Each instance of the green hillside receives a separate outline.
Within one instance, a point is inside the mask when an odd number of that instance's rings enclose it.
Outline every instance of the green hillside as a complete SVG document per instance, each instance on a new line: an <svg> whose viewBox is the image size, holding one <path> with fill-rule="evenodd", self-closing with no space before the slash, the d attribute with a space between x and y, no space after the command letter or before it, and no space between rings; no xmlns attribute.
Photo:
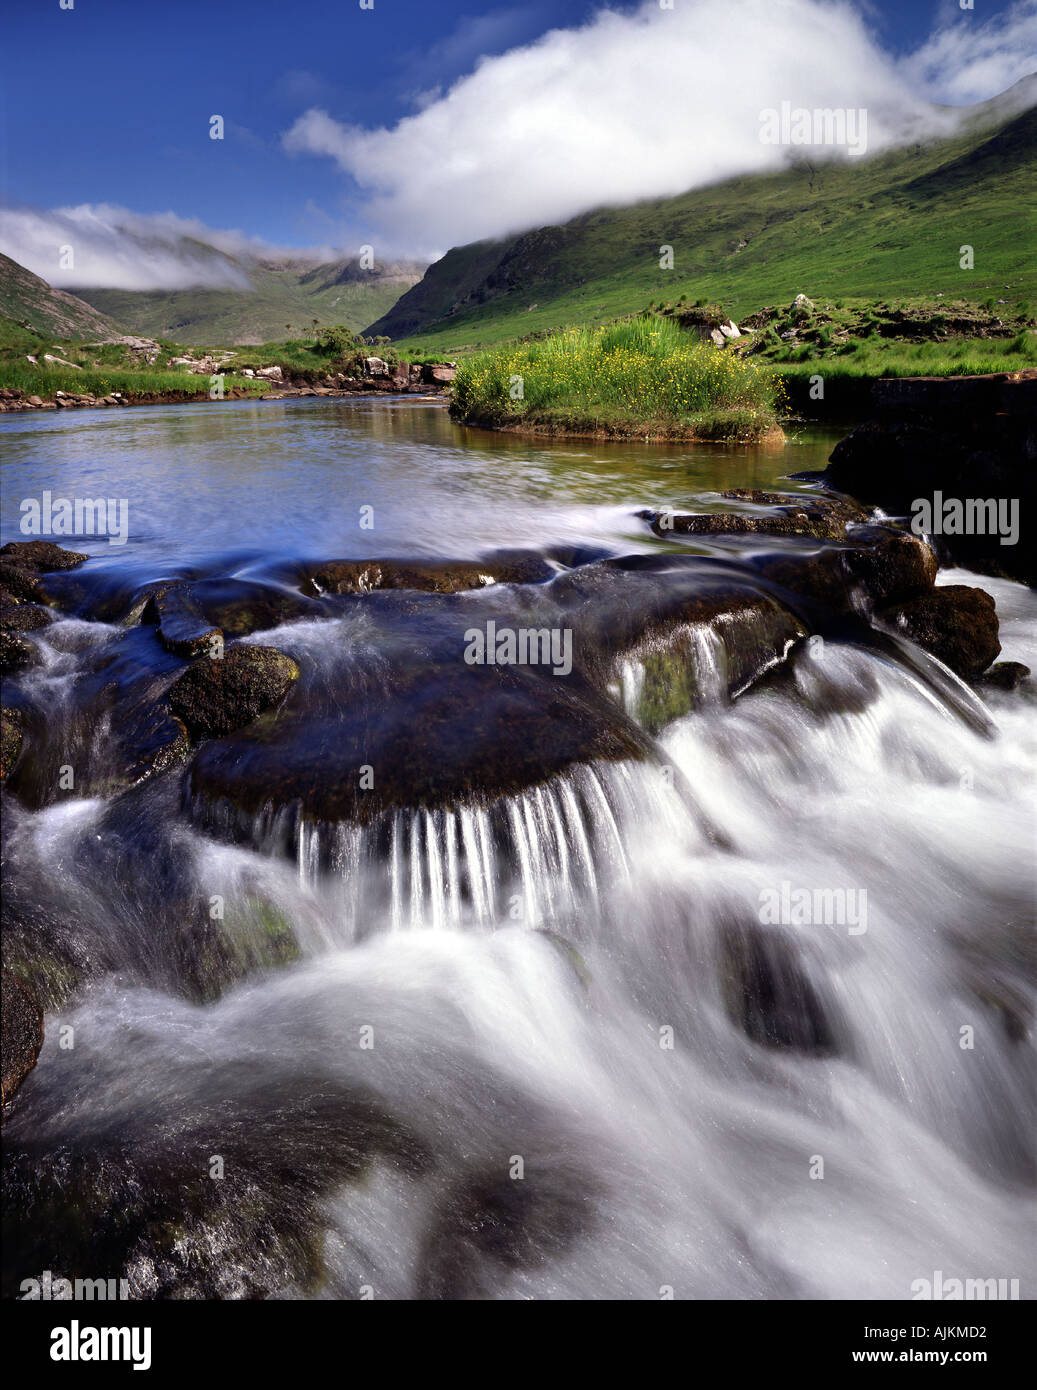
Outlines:
<svg viewBox="0 0 1037 1390"><path fill-rule="evenodd" d="M8 257L0 253L0 317L37 333L57 339L107 338L121 334L125 331L103 313L74 295L50 286L47 282Z"/></svg>
<svg viewBox="0 0 1037 1390"><path fill-rule="evenodd" d="M780 173L736 178L677 197L596 211L509 239L457 247L429 268L422 280L367 329L442 355L573 324L598 324L662 301L714 302L738 319L768 304L789 303L798 292L867 299L943 295L1018 304L1037 295L1033 250L1037 237L1033 195L1037 165L1037 106L1006 120L990 102L956 138L901 148L862 162L811 163L801 158ZM673 246L674 269L659 269L660 246ZM974 269L960 268L960 247L974 247ZM1023 100L1034 97L1037 79L1020 85Z"/></svg>
<svg viewBox="0 0 1037 1390"><path fill-rule="evenodd" d="M392 305L421 275L423 266L409 261L379 267L375 271L362 270L354 260L313 266L312 262L241 260L233 263L251 288L222 290L197 288L169 291L131 291L89 288L76 289L78 295L96 308L131 325L137 332L199 346L217 341L231 345L254 344L284 339L289 324L295 333L312 330L314 318L320 326L343 325L355 331L391 310Z"/></svg>

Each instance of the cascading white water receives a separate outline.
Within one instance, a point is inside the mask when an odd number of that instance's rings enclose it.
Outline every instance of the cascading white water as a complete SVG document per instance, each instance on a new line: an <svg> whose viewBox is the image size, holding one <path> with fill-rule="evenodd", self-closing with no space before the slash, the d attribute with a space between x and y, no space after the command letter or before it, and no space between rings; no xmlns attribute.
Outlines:
<svg viewBox="0 0 1037 1390"><path fill-rule="evenodd" d="M4 875L17 907L7 928L50 988L45 1046L5 1125L13 1279L42 1271L130 1278L134 1296L414 1297L585 1298L910 1298L914 1281L946 1277L1019 1279L1022 1298L1034 1294L1033 1046L1032 855L1037 741L1027 692L983 694L994 731L961 716L973 695L924 681L892 654L831 642L795 655L791 670L730 702L717 648L702 629L687 651L700 701L655 734L655 759L581 765L518 794L391 810L365 824L308 822L292 807L192 825L175 775L103 797L89 786L41 810L10 800ZM592 498L546 512L526 453L489 466L479 534L503 545L553 540L628 548L633 508L687 489L687 456L620 461L599 508L600 459L585 462ZM379 547L471 536L471 453L436 438L434 465L371 469L372 437L362 433L347 481L378 482ZM314 430L291 455L317 464L283 471L299 535L287 535L284 515L249 514L241 544L338 554L344 515L324 503L344 473L340 430ZM392 663L361 603L348 613L251 635L299 657L312 700L351 699L351 668L375 684ZM176 489L152 508L163 556L198 560L228 540L229 493L215 514L183 522L184 467L203 493L211 472L211 439L177 436ZM47 661L22 681L59 728L73 709L75 626L63 622L32 637ZM1018 585L947 571L940 582L980 583L997 597L1004 656L1037 667L1034 597ZM764 920L764 901L799 891L843 896L854 910L796 921ZM618 669L615 694L631 716L642 706L643 665ZM167 661L153 632L140 633L142 663ZM89 770L102 771L111 729L101 725ZM119 629L80 623L89 641L115 642ZM227 1159L225 1183L208 1180L212 1155ZM561 487L546 460L538 487ZM736 457L728 481L744 481L745 459Z"/></svg>

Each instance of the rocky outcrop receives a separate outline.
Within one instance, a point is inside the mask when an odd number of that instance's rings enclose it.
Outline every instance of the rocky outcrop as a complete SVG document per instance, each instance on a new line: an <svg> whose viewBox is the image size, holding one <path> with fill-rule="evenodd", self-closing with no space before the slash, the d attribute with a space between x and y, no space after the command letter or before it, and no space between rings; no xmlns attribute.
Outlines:
<svg viewBox="0 0 1037 1390"><path fill-rule="evenodd" d="M935 532L934 543L951 561L976 571L1037 584L1037 549L1031 538L1037 496L1037 369L1022 372L975 377L887 380L874 383L875 413L836 446L822 478L829 486L896 515L918 517L921 529ZM1009 509L1014 501L1021 532L1014 541L984 520L982 532L955 534L954 529L927 525L923 503L937 512L946 501L990 500Z"/></svg>
<svg viewBox="0 0 1037 1390"><path fill-rule="evenodd" d="M249 725L262 713L279 705L299 674L299 668L293 660L274 648L248 644L227 651L221 659L202 658L176 679L169 691L168 700L171 710L181 719L193 738L220 736Z"/></svg>
<svg viewBox="0 0 1037 1390"><path fill-rule="evenodd" d="M47 572L76 568L88 559L88 555L66 549L52 542L40 540L21 542L9 542L0 549L0 555L13 564L32 571Z"/></svg>
<svg viewBox="0 0 1037 1390"><path fill-rule="evenodd" d="M1001 651L998 635L999 625L993 598L982 589L961 585L935 587L925 595L895 607L881 610L884 620L935 656L963 679L973 680L989 667Z"/></svg>
<svg viewBox="0 0 1037 1390"><path fill-rule="evenodd" d="M36 1001L12 974L4 970L0 976L0 1064L0 1095L6 1107L35 1065L43 1043L44 1032L42 1011Z"/></svg>

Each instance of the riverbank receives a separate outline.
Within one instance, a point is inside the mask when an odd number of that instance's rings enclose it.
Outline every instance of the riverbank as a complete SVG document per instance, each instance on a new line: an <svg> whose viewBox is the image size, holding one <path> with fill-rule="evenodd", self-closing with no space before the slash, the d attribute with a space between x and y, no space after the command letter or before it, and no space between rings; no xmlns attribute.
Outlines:
<svg viewBox="0 0 1037 1390"><path fill-rule="evenodd" d="M456 364L422 359L412 361L383 346L338 329L320 329L313 339L288 340L253 348L199 348L129 335L92 343L68 340L56 343L25 326L0 317L0 413L37 410L216 401L231 399L282 399L294 396L386 393L423 395L440 393L452 383Z"/></svg>

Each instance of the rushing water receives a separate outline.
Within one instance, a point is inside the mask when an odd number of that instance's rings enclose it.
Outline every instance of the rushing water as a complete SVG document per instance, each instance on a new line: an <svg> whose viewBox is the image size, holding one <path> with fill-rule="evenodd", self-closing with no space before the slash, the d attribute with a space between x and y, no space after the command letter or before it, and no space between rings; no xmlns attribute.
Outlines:
<svg viewBox="0 0 1037 1390"><path fill-rule="evenodd" d="M100 690L166 680L184 664L162 652L152 630L72 616L32 635L42 661L17 681L17 699L46 716L31 795L5 803L5 875L17 953L44 939L51 953L45 1048L7 1118L7 1290L45 1269L70 1277L128 1276L135 1296L622 1298L909 1298L919 1278L1014 1278L1032 1296L1032 848L1037 741L1027 692L971 696L858 639L797 646L782 672L731 701L708 630L688 637L698 696L690 710L649 730L651 758L585 762L524 789L334 821L271 805L242 817L199 813L177 768L120 794L104 781L125 716ZM129 543L70 540L112 591L172 575L253 577L283 586L300 560L371 556L477 558L499 549L535 550L569 573L599 556L719 551L657 540L635 514L641 507L720 507L722 487L785 487L785 473L823 465L834 437L810 431L783 452L577 443L548 447L456 429L438 407L349 400L65 413L4 421L4 540L16 539L19 500L43 494L128 499ZM360 603L249 635L293 655L321 718L338 712L404 648L425 662L438 639L420 609ZM1035 599L1019 585L946 571L939 582L979 583L997 598L1004 658L1037 665ZM843 921L761 925L761 897L784 889L846 893ZM217 969L191 923L218 897L234 944ZM617 670L609 694L636 715L646 667L633 657ZM79 791L59 796L39 789L61 761L81 769ZM523 586L492 598L498 614L549 601Z"/></svg>

